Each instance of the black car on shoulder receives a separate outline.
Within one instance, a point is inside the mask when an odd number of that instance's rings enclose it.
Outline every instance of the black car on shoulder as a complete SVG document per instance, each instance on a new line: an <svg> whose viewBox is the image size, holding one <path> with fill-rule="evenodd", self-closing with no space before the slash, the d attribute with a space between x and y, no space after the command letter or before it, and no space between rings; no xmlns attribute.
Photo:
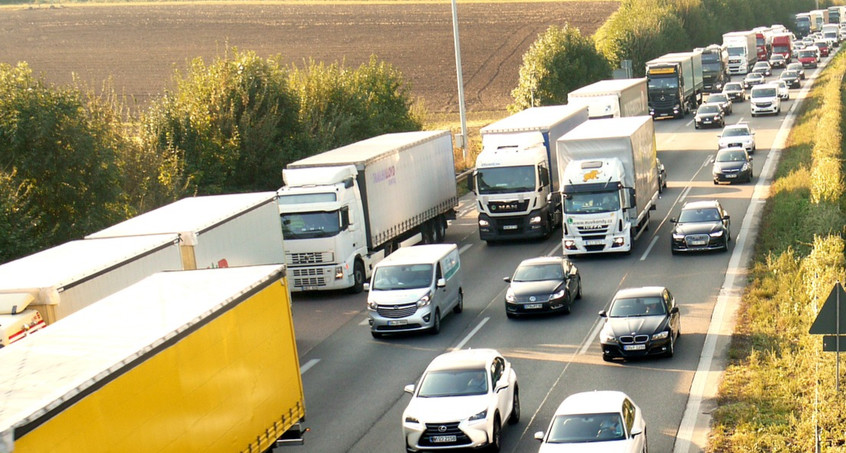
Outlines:
<svg viewBox="0 0 846 453"><path fill-rule="evenodd" d="M648 286L646 287L622 289L616 293L607 310L600 311L599 316L605 319L599 336L604 361L611 361L616 358L636 358L660 355L670 357L674 355L675 343L680 333L680 311L673 296L667 288L659 286Z"/></svg>
<svg viewBox="0 0 846 453"><path fill-rule="evenodd" d="M509 284L505 297L506 314L508 318L544 313L557 312L569 313L575 300L581 298L582 293L581 278L578 268L566 258L561 256L545 256L524 260L519 264L512 277L506 277L502 279Z"/></svg>
<svg viewBox="0 0 846 453"><path fill-rule="evenodd" d="M716 200L702 201L687 202L682 208L678 218L672 218L670 222L674 224L671 237L671 253L717 250L728 251L728 245L731 240L730 225L730 217L717 199Z"/></svg>

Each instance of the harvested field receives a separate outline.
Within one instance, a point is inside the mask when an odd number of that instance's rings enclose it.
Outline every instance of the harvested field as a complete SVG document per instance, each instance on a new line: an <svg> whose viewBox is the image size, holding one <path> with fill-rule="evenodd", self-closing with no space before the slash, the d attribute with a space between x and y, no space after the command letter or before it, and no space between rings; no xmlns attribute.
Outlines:
<svg viewBox="0 0 846 453"><path fill-rule="evenodd" d="M348 66L357 66L373 55L398 67L410 84L413 97L423 100L430 113L458 112L450 3L438 3L324 4L260 3L235 4L207 3L175 4L75 5L52 7L5 7L0 12L0 62L12 64L25 60L35 72L54 84L69 84L75 73L80 81L98 90L108 78L116 91L128 97L131 108L142 108L172 86L173 69L185 69L189 60L201 56L208 64L228 47L254 51L263 58L280 54L284 63L301 65L308 58L329 63L344 60ZM458 14L467 112L502 111L511 100L510 92L516 84L522 56L536 37L550 25L570 24L591 35L619 5L617 1L571 2L459 3Z"/></svg>

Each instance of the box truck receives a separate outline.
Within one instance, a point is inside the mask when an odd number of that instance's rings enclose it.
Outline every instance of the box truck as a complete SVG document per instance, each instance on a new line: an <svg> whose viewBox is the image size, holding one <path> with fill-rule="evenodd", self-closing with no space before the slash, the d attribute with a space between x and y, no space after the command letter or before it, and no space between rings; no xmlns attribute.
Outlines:
<svg viewBox="0 0 846 453"><path fill-rule="evenodd" d="M688 113L696 110L702 101L704 83L701 51L667 54L646 63L647 88L649 108L649 114L654 117L671 116L675 118L682 118Z"/></svg>
<svg viewBox="0 0 846 453"><path fill-rule="evenodd" d="M822 31L822 26L829 22L829 13L827 9L810 10L810 14L812 22L812 27L811 32Z"/></svg>
<svg viewBox="0 0 846 453"><path fill-rule="evenodd" d="M596 82L573 91L568 94L568 105L575 106L584 105L588 107L588 114L590 119L610 118L648 115L648 108L646 82L646 78L636 78L632 79L609 79Z"/></svg>
<svg viewBox="0 0 846 453"><path fill-rule="evenodd" d="M789 33L780 33L774 35L772 38L772 51L773 55L778 54L783 55L787 63L791 62L793 53L793 36Z"/></svg>
<svg viewBox="0 0 846 453"><path fill-rule="evenodd" d="M771 27L756 27L751 31L755 32L757 61L768 61L769 59L772 47L771 38L773 33Z"/></svg>
<svg viewBox="0 0 846 453"><path fill-rule="evenodd" d="M757 61L756 39L756 33L752 31L740 31L723 34L723 44L727 49L729 56L729 74L747 74Z"/></svg>
<svg viewBox="0 0 846 453"><path fill-rule="evenodd" d="M656 209L659 190L656 146L653 121L649 116L594 120L583 124L561 137L556 145L561 175L561 192L564 207L563 250L564 255L617 252L629 253L636 238L648 227L650 210Z"/></svg>
<svg viewBox="0 0 846 453"><path fill-rule="evenodd" d="M477 157L472 178L468 183L476 197L480 238L488 242L522 238L548 237L561 223L561 205L558 193L557 164L554 153L554 143L562 135L588 119L588 107L559 105L530 108L493 123L481 129L482 151Z"/></svg>
<svg viewBox="0 0 846 453"><path fill-rule="evenodd" d="M177 234L180 239L180 251L184 269L274 264L283 264L285 260L282 229L275 192L258 192L192 197L185 198L86 236L86 239L95 239L162 234Z"/></svg>
<svg viewBox="0 0 846 453"><path fill-rule="evenodd" d="M698 48L702 53L703 91L710 93L717 93L721 92L724 85L729 80L728 67L728 54L726 48L721 45L713 44L703 48Z"/></svg>
<svg viewBox="0 0 846 453"><path fill-rule="evenodd" d="M291 163L283 170L284 186L278 190L278 213L281 217L291 291L345 289L360 292L374 265L399 247L419 242L439 242L444 239L448 219L454 218L457 202L452 139L449 131L419 131L386 134L364 140Z"/></svg>
<svg viewBox="0 0 846 453"><path fill-rule="evenodd" d="M158 271L182 269L177 236L173 234L73 241L0 265L0 314L32 319L31 309L37 310L44 322L49 325L85 307Z"/></svg>
<svg viewBox="0 0 846 453"><path fill-rule="evenodd" d="M49 452L53 453L142 452L264 452L276 445L279 437L292 436L292 443L301 443L301 422L306 412L288 292L284 286L284 266L253 266L236 268L162 272L150 276L67 317L19 343L0 350L0 369L13 371L0 373L4 394L0 410L0 453Z"/></svg>

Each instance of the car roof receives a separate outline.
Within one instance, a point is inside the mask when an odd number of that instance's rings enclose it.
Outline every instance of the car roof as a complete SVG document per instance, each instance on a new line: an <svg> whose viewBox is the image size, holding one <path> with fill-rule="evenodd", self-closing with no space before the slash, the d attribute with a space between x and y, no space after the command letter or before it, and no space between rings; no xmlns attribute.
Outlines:
<svg viewBox="0 0 846 453"><path fill-rule="evenodd" d="M576 393L569 396L560 404L556 410L554 415L571 415L595 413L607 413L611 412L620 413L624 399L630 399L625 393L618 391L605 390L603 391L592 391Z"/></svg>
<svg viewBox="0 0 846 453"><path fill-rule="evenodd" d="M617 291L613 299L621 298L636 297L653 296L657 296L661 295L666 288L662 286L642 286L644 287L629 288L625 288Z"/></svg>
<svg viewBox="0 0 846 453"><path fill-rule="evenodd" d="M540 257L536 257L523 260L518 266L529 265L547 264L558 263L562 263L566 261L566 258L559 256L544 256Z"/></svg>
<svg viewBox="0 0 846 453"><path fill-rule="evenodd" d="M724 132L725 130L736 129L740 129L747 130L751 131L751 127L746 123L735 123L737 124L728 125L724 126Z"/></svg>
<svg viewBox="0 0 846 453"><path fill-rule="evenodd" d="M487 348L481 348L479 349L464 349L448 352L435 357L427 367L427 371L474 368L478 368L487 369L488 364L492 361L494 357L500 355L496 350Z"/></svg>
<svg viewBox="0 0 846 453"><path fill-rule="evenodd" d="M719 206L719 202L716 200L700 200L698 201L693 201L685 203L682 207L682 210L695 209L711 208L715 208Z"/></svg>

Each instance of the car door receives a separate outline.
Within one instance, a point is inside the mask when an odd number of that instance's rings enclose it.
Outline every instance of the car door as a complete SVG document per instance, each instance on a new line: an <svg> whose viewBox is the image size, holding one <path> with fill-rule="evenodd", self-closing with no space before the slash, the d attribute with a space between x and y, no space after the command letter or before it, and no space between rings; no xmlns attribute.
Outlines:
<svg viewBox="0 0 846 453"><path fill-rule="evenodd" d="M639 453L644 451L644 443L646 439L644 434L642 433L636 436L632 436L632 431L634 430L636 421L636 408L632 401L627 398L623 400L621 411L625 425L627 434L631 440L630 444L629 453Z"/></svg>
<svg viewBox="0 0 846 453"><path fill-rule="evenodd" d="M491 380L495 394L496 401L496 405L500 415L500 423L504 425L510 413L513 388L510 384L507 388L497 391L496 389L502 385L507 384L507 377L505 373L506 366L504 358L497 356L492 360L490 373L491 375Z"/></svg>
<svg viewBox="0 0 846 453"><path fill-rule="evenodd" d="M576 276L576 268L569 260L565 260L563 264L564 270L564 276L565 276L567 285L569 300L570 304L574 302L578 289L578 282Z"/></svg>
<svg viewBox="0 0 846 453"><path fill-rule="evenodd" d="M670 317L670 325L673 331L673 334L677 334L680 329L680 314L677 310L674 314L673 310L676 306L674 298L669 290L665 289L663 296L666 307L667 312Z"/></svg>

